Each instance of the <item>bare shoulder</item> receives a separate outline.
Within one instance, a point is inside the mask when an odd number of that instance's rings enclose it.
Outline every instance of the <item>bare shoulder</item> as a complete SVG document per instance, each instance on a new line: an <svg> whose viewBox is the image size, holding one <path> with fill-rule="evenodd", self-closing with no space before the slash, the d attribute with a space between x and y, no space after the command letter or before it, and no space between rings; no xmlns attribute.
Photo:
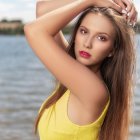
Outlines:
<svg viewBox="0 0 140 140"><path fill-rule="evenodd" d="M88 103L81 102L81 100L73 94L71 93L69 97L67 110L68 114L67 114L69 119L74 123L80 125L85 125L95 122L100 116L105 108L105 107L107 104L109 97L109 93L107 88L106 85L102 84L104 85L104 93L101 95L100 96L96 101L94 99L94 102Z"/></svg>
<svg viewBox="0 0 140 140"><path fill-rule="evenodd" d="M108 87L107 86L103 80L102 80L96 76L95 75L95 79L92 79L89 83L89 81L87 81L87 84L91 85L90 84L91 81L91 84L93 84L93 86L89 86L85 85L85 92L83 91L84 89L84 87L81 87L81 91L79 88L79 92L81 93L74 93L74 91L71 91L73 97L78 99L76 100L81 103L81 105L88 108L89 109L93 110L93 106L99 108L103 109L103 108L107 103L109 99L110 94L109 91ZM81 80L79 77L79 81L84 79L81 78ZM88 78L88 74L87 76L87 80L90 80Z"/></svg>

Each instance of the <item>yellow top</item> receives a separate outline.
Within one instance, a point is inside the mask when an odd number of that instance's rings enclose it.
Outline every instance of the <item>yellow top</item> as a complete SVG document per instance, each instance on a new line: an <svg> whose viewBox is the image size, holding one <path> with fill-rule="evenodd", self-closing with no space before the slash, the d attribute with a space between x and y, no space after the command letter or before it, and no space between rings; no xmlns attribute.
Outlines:
<svg viewBox="0 0 140 140"><path fill-rule="evenodd" d="M97 140L97 136L101 126L104 120L108 108L110 101L110 97L105 107L103 111L97 120L89 124L85 125L78 125L72 122L71 121L68 117L67 114L67 102L69 97L70 91L69 89L68 89L57 102L48 108L46 109L41 118L38 125L38 129L40 140ZM43 105L47 100L41 105L40 111ZM53 95L52 93L51 97Z"/></svg>

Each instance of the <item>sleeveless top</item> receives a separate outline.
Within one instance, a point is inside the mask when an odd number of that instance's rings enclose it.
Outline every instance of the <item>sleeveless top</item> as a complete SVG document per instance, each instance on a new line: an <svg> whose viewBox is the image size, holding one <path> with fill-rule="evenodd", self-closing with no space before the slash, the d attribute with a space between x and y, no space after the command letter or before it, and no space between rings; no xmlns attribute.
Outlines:
<svg viewBox="0 0 140 140"><path fill-rule="evenodd" d="M40 139L41 140L95 140L99 139L97 137L100 130L101 126L103 122L109 106L110 100L110 96L107 103L102 112L98 118L98 119L93 122L89 124L83 125L79 125L74 123L68 118L67 111L67 103L69 98L70 90L68 89L59 99L56 103L52 105L44 111L43 115L42 115L38 124L38 131ZM39 112L43 106L43 104L54 94L51 94L47 99L41 106Z"/></svg>

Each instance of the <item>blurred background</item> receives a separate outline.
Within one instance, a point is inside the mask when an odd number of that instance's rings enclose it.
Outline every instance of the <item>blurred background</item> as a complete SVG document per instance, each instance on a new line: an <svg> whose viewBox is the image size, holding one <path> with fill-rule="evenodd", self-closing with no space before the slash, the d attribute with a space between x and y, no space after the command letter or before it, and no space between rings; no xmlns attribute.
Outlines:
<svg viewBox="0 0 140 140"><path fill-rule="evenodd" d="M53 89L55 85L55 79L51 73L47 70L41 62L35 55L29 46L25 38L23 31L23 27L26 22L30 22L36 18L35 12L36 6L36 1L32 0L0 0L0 140L37 140L39 137L35 136L33 131L35 118L38 112L38 110L44 100L46 99ZM134 92L134 105L133 110L134 124L131 128L131 140L140 140L140 78L140 0L133 0L139 13L138 22L135 27L136 32L136 36L135 40L136 44L137 64L136 84ZM67 40L69 39L70 30L72 29L73 25L73 21L62 30Z"/></svg>

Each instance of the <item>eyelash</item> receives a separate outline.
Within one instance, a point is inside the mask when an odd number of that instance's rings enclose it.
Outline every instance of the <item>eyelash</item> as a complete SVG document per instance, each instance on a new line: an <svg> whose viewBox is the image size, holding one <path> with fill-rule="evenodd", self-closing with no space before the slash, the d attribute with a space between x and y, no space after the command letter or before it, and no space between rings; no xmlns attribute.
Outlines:
<svg viewBox="0 0 140 140"><path fill-rule="evenodd" d="M84 31L86 30L80 29L80 34L81 32L83 35L82 31L86 32L84 34L88 32Z"/></svg>
<svg viewBox="0 0 140 140"><path fill-rule="evenodd" d="M102 36L97 36L104 39L102 40L101 38L101 41L106 41L106 37ZM82 33L83 30L86 34L88 32L84 31L86 30L80 29L80 33Z"/></svg>
<svg viewBox="0 0 140 140"><path fill-rule="evenodd" d="M106 37L102 36L98 36L98 38L103 38L99 40L103 41L106 41L107 40Z"/></svg>

